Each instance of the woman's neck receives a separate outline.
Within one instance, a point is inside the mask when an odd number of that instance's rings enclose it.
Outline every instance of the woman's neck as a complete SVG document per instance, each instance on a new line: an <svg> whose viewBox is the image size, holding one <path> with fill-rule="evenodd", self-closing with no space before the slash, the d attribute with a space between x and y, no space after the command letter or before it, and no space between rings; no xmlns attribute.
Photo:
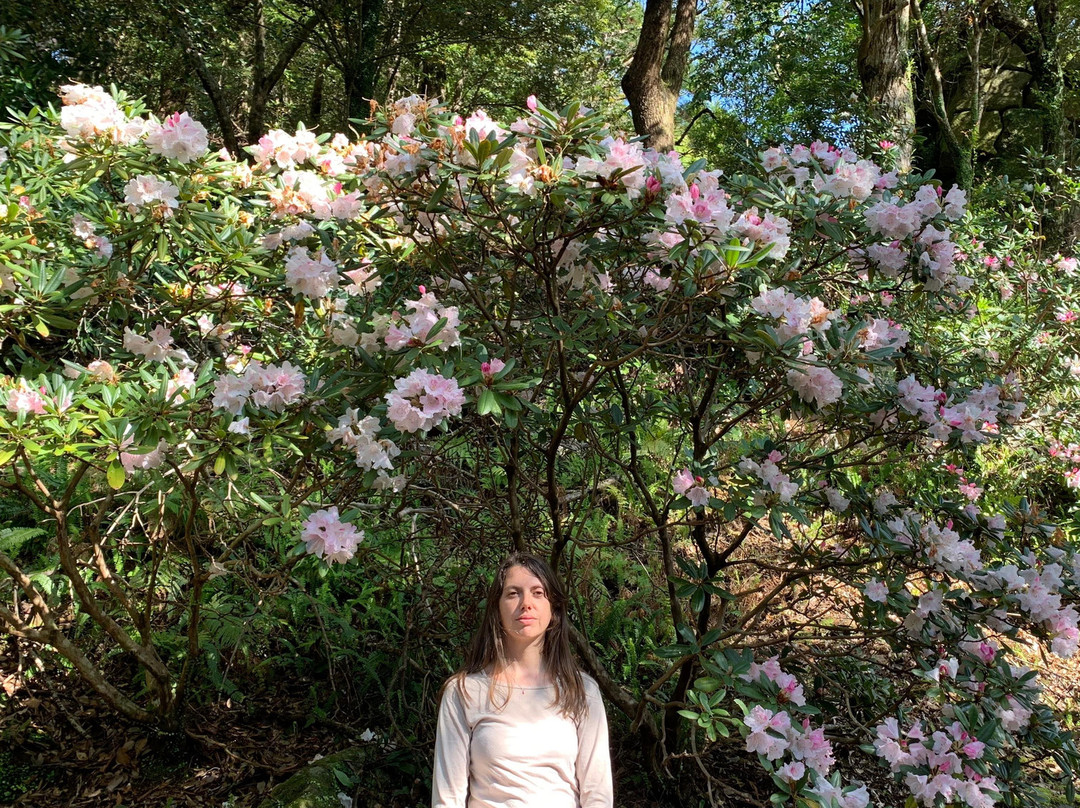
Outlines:
<svg viewBox="0 0 1080 808"><path fill-rule="evenodd" d="M530 686L545 685L550 683L550 676L542 654L542 647L538 644L531 644L522 648L516 649L507 648L507 666L505 672L509 680L518 686Z"/></svg>

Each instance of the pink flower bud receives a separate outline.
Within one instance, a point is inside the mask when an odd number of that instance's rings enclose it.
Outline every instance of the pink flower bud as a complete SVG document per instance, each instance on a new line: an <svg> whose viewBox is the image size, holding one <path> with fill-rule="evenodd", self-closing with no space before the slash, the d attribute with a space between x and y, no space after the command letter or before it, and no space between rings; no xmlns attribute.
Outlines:
<svg viewBox="0 0 1080 808"><path fill-rule="evenodd" d="M535 95L531 95L527 97L526 106L530 111L534 112L537 110L538 104L537 99Z"/></svg>

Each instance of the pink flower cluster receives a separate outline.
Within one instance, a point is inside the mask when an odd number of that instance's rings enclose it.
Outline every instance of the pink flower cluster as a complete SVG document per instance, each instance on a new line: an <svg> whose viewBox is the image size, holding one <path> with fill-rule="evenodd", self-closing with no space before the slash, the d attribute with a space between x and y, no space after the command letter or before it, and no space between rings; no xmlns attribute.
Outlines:
<svg viewBox="0 0 1080 808"><path fill-rule="evenodd" d="M835 762L832 746L821 728L812 729L808 718L796 725L789 713L781 709L776 712L756 704L743 721L749 732L746 737L747 751L763 755L769 762L780 760L789 754L791 759L779 766L773 775L797 793L801 781L807 794L819 796L824 806L835 804L843 808L866 808L869 804L869 795L865 786L840 787L837 774L830 780L826 779ZM778 687L777 704L805 705L805 697L802 687L794 676L783 671L777 658L773 657L761 664L753 663L741 679L752 684L766 680Z"/></svg>
<svg viewBox="0 0 1080 808"><path fill-rule="evenodd" d="M428 101L420 95L410 95L397 100L388 108L388 118L390 118L390 133L403 137L413 134L418 118L422 117L428 108Z"/></svg>
<svg viewBox="0 0 1080 808"><path fill-rule="evenodd" d="M140 118L129 119L119 107L114 99L99 86L92 86L76 83L60 87L63 104L60 117L61 124L69 136L87 140L104 137L115 143L130 144L138 140L144 131L145 121Z"/></svg>
<svg viewBox="0 0 1080 808"><path fill-rule="evenodd" d="M328 563L344 563L353 557L359 544L364 538L364 531L358 530L350 523L341 521L337 506L313 512L302 524L301 538L307 546L307 552L324 559Z"/></svg>
<svg viewBox="0 0 1080 808"><path fill-rule="evenodd" d="M354 452L356 465L367 470L393 470L392 460L400 454L400 450L393 441L386 439L378 439L377 435L381 427L379 419L373 416L359 417L358 409L350 408L339 418L337 427L329 431L327 438L332 443L339 442L348 449Z"/></svg>
<svg viewBox="0 0 1080 808"><path fill-rule="evenodd" d="M864 594L867 599L873 602L882 603L886 603L889 591L889 587L877 578L871 578L865 585L863 589Z"/></svg>
<svg viewBox="0 0 1080 808"><path fill-rule="evenodd" d="M598 176L606 179L617 173L621 174L620 181L626 188L630 198L637 198L645 190L646 178L643 168L647 163L641 143L636 142L628 143L621 138L613 138L609 136L603 139L599 144L605 151L603 160L587 156L579 157L576 163L575 170L579 175Z"/></svg>
<svg viewBox="0 0 1080 808"><path fill-rule="evenodd" d="M113 255L113 245L107 237L96 235L96 228L94 224L80 214L75 214L72 219L72 233L81 240L87 248L95 250L98 256L107 260Z"/></svg>
<svg viewBox="0 0 1080 808"><path fill-rule="evenodd" d="M744 473L756 475L765 486L772 492L777 494L781 503L789 503L799 490L798 484L791 482L790 477L781 471L778 464L783 460L784 455L774 449L761 464L747 457L743 457L736 467ZM764 495L758 494L755 499L762 499Z"/></svg>
<svg viewBox="0 0 1080 808"><path fill-rule="evenodd" d="M735 233L760 248L771 245L768 257L779 260L785 257L790 247L790 222L786 218L774 215L771 211L766 211L763 216L758 214L758 209L755 207L743 212L731 227Z"/></svg>
<svg viewBox="0 0 1080 808"><path fill-rule="evenodd" d="M1080 261L1075 257L1065 257L1058 254L1053 257L1050 262L1053 267L1064 274L1071 277L1076 276L1080 270Z"/></svg>
<svg viewBox="0 0 1080 808"><path fill-rule="evenodd" d="M751 301L751 308L758 313L776 321L777 337L784 342L802 337L800 349L801 365L788 370L786 378L789 387L796 391L802 400L823 407L838 401L843 390L843 382L831 369L815 361L813 341L809 337L811 332L824 333L833 323L837 313L826 308L821 299L800 297L780 286L762 292Z"/></svg>
<svg viewBox="0 0 1080 808"><path fill-rule="evenodd" d="M687 497L694 508L705 507L708 503L710 496L708 491L704 486L704 479L693 475L689 468L685 468L674 476L672 482L674 494Z"/></svg>
<svg viewBox="0 0 1080 808"><path fill-rule="evenodd" d="M757 313L777 321L775 328L778 339L785 343L802 336L800 367L790 369L786 375L787 384L805 401L821 407L834 403L842 396L843 384L839 377L829 368L815 361L814 345L809 336L811 332L822 333L830 328L836 313L826 308L819 298L805 299L782 287L764 290L750 302L751 308Z"/></svg>
<svg viewBox="0 0 1080 808"><path fill-rule="evenodd" d="M1062 459L1072 466L1064 475L1066 486L1072 488L1080 488L1080 444L1072 443L1066 445L1058 441L1052 441L1048 450L1049 457Z"/></svg>
<svg viewBox="0 0 1080 808"><path fill-rule="evenodd" d="M306 221L302 220L297 223L285 226L281 230L264 234L261 238L261 245L268 250L275 250L287 242L294 242L302 240L313 234L315 230L313 226Z"/></svg>
<svg viewBox="0 0 1080 808"><path fill-rule="evenodd" d="M973 482L968 480L965 475L964 469L951 464L946 464L945 468L949 472L956 475L958 483L958 491L972 502L978 501L984 490Z"/></svg>
<svg viewBox="0 0 1080 808"><path fill-rule="evenodd" d="M816 297L808 299L800 297L781 286L771 289L766 289L750 301L751 308L760 315L769 317L776 321L776 333L783 343L800 336L806 336L812 330L821 334L830 328L836 313L826 308L820 299Z"/></svg>
<svg viewBox="0 0 1080 808"><path fill-rule="evenodd" d="M961 538L950 522L943 527L908 509L900 516L885 523L897 542L917 550L935 567L981 589L1002 590L1004 602L1013 604L1015 609L1043 628L1050 637L1052 651L1059 656L1070 657L1076 653L1080 644L1080 612L1071 604L1062 605L1066 583L1074 587L1080 579L1080 558L1073 557L1071 573L1067 582L1065 568L1058 562L1042 563L1030 550L1022 556L1023 570L1015 564L1003 564L987 568L973 540ZM946 613L944 591L935 586L922 594L903 621L905 628L915 634L922 632L928 617L937 612ZM1000 535L1004 529L1004 520L999 516L987 520L987 528ZM1008 628L1003 622L1008 612L1003 611L989 620L989 625ZM1064 552L1054 548L1049 555L1065 560ZM981 659L982 648L972 647L968 651ZM979 514L975 505L969 505L974 517ZM869 583L865 591L871 599L871 588ZM931 634L938 634L939 628L933 627Z"/></svg>
<svg viewBox="0 0 1080 808"><path fill-rule="evenodd" d="M537 178L543 176L549 180L557 176L553 173L545 175L540 174L541 170L538 161L538 156L535 149L529 148L522 143L518 143L513 148L508 165L508 173L506 177L506 182L510 189L518 193L528 196L535 196L537 192L536 184Z"/></svg>
<svg viewBox="0 0 1080 808"><path fill-rule="evenodd" d="M1001 387L988 382L970 393L963 401L949 403L946 393L933 387L921 385L912 374L898 383L897 388L900 406L907 412L920 418L928 427L928 433L937 440L946 442L955 430L959 430L961 443L981 443L999 431L998 420L1002 417L1010 421L1018 418L1026 410L1019 389L1011 378Z"/></svg>
<svg viewBox="0 0 1080 808"><path fill-rule="evenodd" d="M770 761L781 760L786 754L790 754L797 766L787 765L792 779L800 779L806 768L810 768L820 776L827 776L835 762L831 743L825 738L822 728L811 729L809 719L805 719L799 724L793 723L789 714L783 710L774 712L760 705L755 705L743 721L750 731L746 738L746 751L760 754ZM783 777L784 768L780 768Z"/></svg>
<svg viewBox="0 0 1080 808"><path fill-rule="evenodd" d="M137 208L157 204L156 210L163 216L169 216L172 209L178 208L178 199L179 189L169 181L160 179L151 175L138 175L127 182L124 188L125 196L124 202L129 205L133 213Z"/></svg>
<svg viewBox="0 0 1080 808"><path fill-rule="evenodd" d="M282 169L288 169L316 157L321 151L314 132L301 129L293 137L281 129L273 129L259 139L256 145L249 147L249 151L255 159L258 167L265 170L273 164Z"/></svg>
<svg viewBox="0 0 1080 808"><path fill-rule="evenodd" d="M982 569L983 564L979 551L970 539L961 539L958 533L952 529L952 522L943 528L930 520L924 521L920 515L909 510L899 518L889 521L888 525L897 541L912 547L917 546L930 562L943 571L955 574L970 574ZM912 536L913 532L917 535L918 541Z"/></svg>
<svg viewBox="0 0 1080 808"><path fill-rule="evenodd" d="M842 788L830 782L824 778L817 777L814 786L807 791L819 800L822 806L831 806L835 803L836 808L867 808L870 802L869 792L865 785Z"/></svg>
<svg viewBox="0 0 1080 808"><path fill-rule="evenodd" d="M670 226L675 227L683 226L688 222L694 222L711 232L722 236L730 227L734 218L734 210L727 205L728 196L718 185L714 177L707 182L701 178L685 190L670 194L666 201L665 219Z"/></svg>
<svg viewBox="0 0 1080 808"><path fill-rule="evenodd" d="M466 120L457 115L451 127L440 127L440 132L456 146L454 157L455 161L466 166L475 167L475 161L471 154L463 147L464 142L469 140L475 135L481 142L493 134L497 142L506 138L510 133L497 122L492 119L484 109L477 109ZM395 119L396 125L400 119Z"/></svg>
<svg viewBox="0 0 1080 808"><path fill-rule="evenodd" d="M460 325L458 308L453 306L443 306L436 298L434 294L419 286L420 297L415 300L407 300L405 306L411 312L403 317L395 317L388 327L385 337L385 345L391 350L398 350L406 347L426 345L431 328L441 319L445 318L446 322L434 337L440 341L440 349L446 351L461 344L461 337L458 329Z"/></svg>
<svg viewBox="0 0 1080 808"><path fill-rule="evenodd" d="M300 370L287 361L278 366L273 364L264 366L258 361L252 361L241 374L222 373L215 382L212 403L214 407L224 409L235 415L240 415L249 399L256 407L265 407L275 412L280 412L301 398L305 390L306 377Z"/></svg>
<svg viewBox="0 0 1080 808"><path fill-rule="evenodd" d="M368 258L362 258L358 267L354 269L345 271L343 274L349 279L350 283L343 288L348 295L368 295L382 284L377 271L372 265Z"/></svg>
<svg viewBox="0 0 1080 808"><path fill-rule="evenodd" d="M908 344L910 336L908 331L890 319L884 318L875 318L869 322L865 328L859 332L862 349L866 351L888 348L898 351L904 348Z"/></svg>
<svg viewBox="0 0 1080 808"><path fill-rule="evenodd" d="M768 659L763 663L751 662L748 671L739 677L743 680L749 682L756 682L762 677L776 685L780 689L776 699L780 705L789 703L799 706L804 706L806 702L803 688L795 676L782 670L778 655Z"/></svg>
<svg viewBox="0 0 1080 808"><path fill-rule="evenodd" d="M1033 554L1028 554L1026 561L1032 566L1019 572L1019 577L1026 587L1017 594L1017 600L1033 621L1044 624L1052 639L1052 652L1063 657L1069 657L1075 654L1080 643L1079 614L1073 605L1062 606L1063 570L1062 565L1055 563L1044 564L1040 570ZM1009 584L1006 578L1010 577L1000 569L995 571L1003 582ZM1014 585L1018 582L1013 579L1010 584Z"/></svg>
<svg viewBox="0 0 1080 808"><path fill-rule="evenodd" d="M798 393L801 399L820 408L834 403L840 399L843 388L843 384L839 377L829 368L823 365L805 362L797 368L790 369L786 375L786 380L789 386Z"/></svg>
<svg viewBox="0 0 1080 808"><path fill-rule="evenodd" d="M395 381L395 389L384 396L388 405L387 416L398 430L405 433L426 432L444 422L448 417L460 415L465 398L456 380L418 368L406 376Z"/></svg>
<svg viewBox="0 0 1080 808"><path fill-rule="evenodd" d="M338 286L338 267L322 250L313 257L303 246L296 246L289 251L285 264L285 283L293 294L301 295L314 299L324 298L330 290Z"/></svg>
<svg viewBox="0 0 1080 808"><path fill-rule="evenodd" d="M880 167L870 160L860 160L857 154L850 149L841 149L822 141L815 141L808 147L802 144L793 145L790 149L783 145L771 148L761 154L762 164L767 171L785 180L792 179L797 187L810 184L816 192L839 198L864 201L876 192L894 187L897 182L896 172L882 173Z"/></svg>
<svg viewBox="0 0 1080 808"><path fill-rule="evenodd" d="M826 193L839 198L849 198L861 202L869 198L874 191L894 186L897 180L895 172L883 176L879 167L871 160L856 160L852 163L842 158L834 164L833 172L828 175L815 175L811 181L812 187L820 193ZM850 158L856 156L849 153Z"/></svg>
<svg viewBox="0 0 1080 808"><path fill-rule="evenodd" d="M206 152L208 144L207 132L204 126L190 117L187 112L175 112L160 123L148 124L145 142L151 152L186 163L198 158Z"/></svg>
<svg viewBox="0 0 1080 808"><path fill-rule="evenodd" d="M139 335L126 326L124 330L123 345L124 349L152 361L162 362L167 358L179 356L180 352L172 348L173 340L171 329L159 324L145 337Z"/></svg>
<svg viewBox="0 0 1080 808"><path fill-rule="evenodd" d="M119 459L126 472L130 473L136 470L147 470L156 468L165 462L165 453L169 448L167 440L162 438L153 449L136 452L130 452L120 451ZM129 447L133 440L130 435L124 440L121 449Z"/></svg>
<svg viewBox="0 0 1080 808"><path fill-rule="evenodd" d="M35 390L28 385L25 380L20 378L16 386L7 392L6 409L13 413L26 413L32 415L41 415L45 414L46 399L43 395L45 389Z"/></svg>
<svg viewBox="0 0 1080 808"><path fill-rule="evenodd" d="M497 357L481 364L481 374L485 385L490 386L494 381L495 376L499 374L506 366L505 362Z"/></svg>
<svg viewBox="0 0 1080 808"><path fill-rule="evenodd" d="M309 214L322 221L331 219L348 220L356 218L363 208L359 190L344 194L341 182L329 183L312 171L300 171L289 169L280 174L277 179L277 186L268 194L274 218Z"/></svg>
<svg viewBox="0 0 1080 808"><path fill-rule="evenodd" d="M934 806L939 795L945 803L960 802L974 808L989 808L1000 799L994 776L977 774L969 763L983 757L985 745L967 732L958 721L944 729L928 734L919 720L902 732L896 718L889 718L876 728L877 737L874 741L875 752L888 763L893 772L898 772L904 767L915 768L920 772L907 772L904 781L911 794L925 806Z"/></svg>

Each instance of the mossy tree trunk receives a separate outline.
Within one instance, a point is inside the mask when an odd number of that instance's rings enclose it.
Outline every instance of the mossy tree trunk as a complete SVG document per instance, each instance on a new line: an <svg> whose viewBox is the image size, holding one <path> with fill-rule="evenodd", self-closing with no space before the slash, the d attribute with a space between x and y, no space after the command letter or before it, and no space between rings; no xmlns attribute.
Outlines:
<svg viewBox="0 0 1080 808"><path fill-rule="evenodd" d="M862 26L857 65L863 92L872 110L881 117L890 136L896 139L900 150L899 167L906 172L911 165L915 116L909 49L910 27L910 13L909 0L861 0L856 6Z"/></svg>

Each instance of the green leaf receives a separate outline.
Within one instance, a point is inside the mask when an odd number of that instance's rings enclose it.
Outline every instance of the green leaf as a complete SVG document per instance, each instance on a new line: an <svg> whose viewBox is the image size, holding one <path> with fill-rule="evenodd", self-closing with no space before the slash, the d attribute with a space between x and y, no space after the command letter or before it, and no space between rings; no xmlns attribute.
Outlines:
<svg viewBox="0 0 1080 808"><path fill-rule="evenodd" d="M0 528L0 552L13 557L17 554L24 543L45 534L40 528L32 527L15 527L13 528Z"/></svg>
<svg viewBox="0 0 1080 808"><path fill-rule="evenodd" d="M694 681L694 688L697 690L708 693L712 693L722 687L723 683L721 680L711 677L700 677Z"/></svg>
<svg viewBox="0 0 1080 808"><path fill-rule="evenodd" d="M705 592L700 588L695 588L691 601L691 608L694 613L700 613L704 607L705 603Z"/></svg>
<svg viewBox="0 0 1080 808"><path fill-rule="evenodd" d="M117 459L112 461L109 465L107 471L107 481L111 488L118 490L123 487L126 477L126 472L121 462Z"/></svg>
<svg viewBox="0 0 1080 808"><path fill-rule="evenodd" d="M485 388L481 393L477 402L477 411L479 415L486 415L491 414L496 415L500 415L502 411L494 394L491 389Z"/></svg>
<svg viewBox="0 0 1080 808"><path fill-rule="evenodd" d="M425 208L426 212L430 212L434 211L447 192L450 186L450 182L452 175L448 175L436 189L430 198Z"/></svg>

